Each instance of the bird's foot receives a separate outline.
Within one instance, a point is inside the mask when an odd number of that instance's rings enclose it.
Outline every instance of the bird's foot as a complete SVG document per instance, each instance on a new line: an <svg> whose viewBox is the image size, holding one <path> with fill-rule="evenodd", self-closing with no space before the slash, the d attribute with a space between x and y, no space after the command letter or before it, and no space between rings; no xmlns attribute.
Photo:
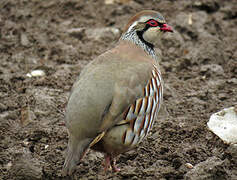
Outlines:
<svg viewBox="0 0 237 180"><path fill-rule="evenodd" d="M116 166L116 160L114 159L113 158L112 163L111 167L112 165L112 170L115 172L119 172L120 170L121 169Z"/></svg>
<svg viewBox="0 0 237 180"><path fill-rule="evenodd" d="M105 172L109 169L111 169L112 167L113 172L119 172L120 170L116 165L116 160L109 155L106 155L105 158L104 168Z"/></svg>
<svg viewBox="0 0 237 180"><path fill-rule="evenodd" d="M111 157L108 155L106 155L105 158L104 167L104 171L107 172L107 170L111 168L111 159L110 161Z"/></svg>

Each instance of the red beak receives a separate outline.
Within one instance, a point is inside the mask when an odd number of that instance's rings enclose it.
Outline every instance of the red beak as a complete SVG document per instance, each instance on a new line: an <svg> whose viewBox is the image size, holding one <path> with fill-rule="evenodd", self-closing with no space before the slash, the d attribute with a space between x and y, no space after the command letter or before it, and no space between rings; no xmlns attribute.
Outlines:
<svg viewBox="0 0 237 180"><path fill-rule="evenodd" d="M163 25L160 29L165 32L173 32L173 31L172 27L167 24L163 24Z"/></svg>

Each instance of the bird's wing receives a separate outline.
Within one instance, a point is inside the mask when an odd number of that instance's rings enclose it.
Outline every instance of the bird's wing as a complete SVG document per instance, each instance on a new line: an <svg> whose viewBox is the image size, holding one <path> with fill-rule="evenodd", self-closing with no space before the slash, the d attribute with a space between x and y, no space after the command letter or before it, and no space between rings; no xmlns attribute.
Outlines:
<svg viewBox="0 0 237 180"><path fill-rule="evenodd" d="M90 144L90 148L91 147L102 139L106 131L115 125L119 125L130 122L127 122L131 119L124 117L130 114L129 109L134 108L134 104L138 101L143 102L139 100L144 98L148 99L148 96L146 95L147 91L145 87L148 84L153 82L151 80L153 75L151 71L154 71L155 67L152 63L142 62L134 64L128 63L122 63L128 66L121 69L123 70L118 71L115 77L114 89L112 99L110 103L106 107L104 111L103 116L99 130L98 134ZM132 112L133 114L133 118L137 117L138 114Z"/></svg>
<svg viewBox="0 0 237 180"><path fill-rule="evenodd" d="M103 132L112 127L119 124L126 123L125 114L128 114L129 109L132 105L134 108L134 112L136 109L136 103L138 100L140 104L143 98L149 98L149 96L153 96L155 94L148 94L146 87L148 84L149 91L156 91L152 89L153 84L152 79L154 77L154 73L158 73L158 70L154 64L145 62L146 63L138 63L130 69L126 71L126 77L120 73L118 78L115 83L114 88L113 98L111 103L107 109L106 108L105 114L100 127L100 132ZM161 79L157 79L158 83L162 84L161 83ZM133 114L137 117L136 113ZM128 73L129 70L132 73Z"/></svg>

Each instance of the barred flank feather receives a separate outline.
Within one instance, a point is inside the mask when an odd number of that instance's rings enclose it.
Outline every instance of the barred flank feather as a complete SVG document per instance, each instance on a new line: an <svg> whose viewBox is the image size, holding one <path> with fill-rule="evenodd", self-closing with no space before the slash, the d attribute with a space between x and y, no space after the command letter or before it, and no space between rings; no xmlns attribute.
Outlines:
<svg viewBox="0 0 237 180"><path fill-rule="evenodd" d="M125 130L121 140L123 144L133 146L137 145L148 133L152 126L160 108L161 102L162 104L162 99L163 89L161 81L161 75L158 69L154 66L154 70L152 71L152 75L151 79L149 79L147 84L144 88L144 97L136 100L136 102L129 107L124 113L124 117L125 121L130 122L130 126Z"/></svg>

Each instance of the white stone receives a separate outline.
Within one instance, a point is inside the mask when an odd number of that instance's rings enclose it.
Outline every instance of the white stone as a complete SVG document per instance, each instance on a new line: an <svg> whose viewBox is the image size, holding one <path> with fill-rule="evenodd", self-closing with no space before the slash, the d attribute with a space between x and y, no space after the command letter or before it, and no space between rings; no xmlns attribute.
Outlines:
<svg viewBox="0 0 237 180"><path fill-rule="evenodd" d="M229 107L231 108L226 108L221 111L218 112L211 115L209 122L207 124L209 129L218 136L226 143L231 144L237 144L237 108L235 107Z"/></svg>
<svg viewBox="0 0 237 180"><path fill-rule="evenodd" d="M105 0L104 3L107 4L114 4L115 0Z"/></svg>
<svg viewBox="0 0 237 180"><path fill-rule="evenodd" d="M192 169L194 166L190 163L186 163L185 166L186 167L190 169Z"/></svg>
<svg viewBox="0 0 237 180"><path fill-rule="evenodd" d="M45 74L46 73L42 70L35 70L31 71L31 72L26 74L27 77L35 77L44 76Z"/></svg>

